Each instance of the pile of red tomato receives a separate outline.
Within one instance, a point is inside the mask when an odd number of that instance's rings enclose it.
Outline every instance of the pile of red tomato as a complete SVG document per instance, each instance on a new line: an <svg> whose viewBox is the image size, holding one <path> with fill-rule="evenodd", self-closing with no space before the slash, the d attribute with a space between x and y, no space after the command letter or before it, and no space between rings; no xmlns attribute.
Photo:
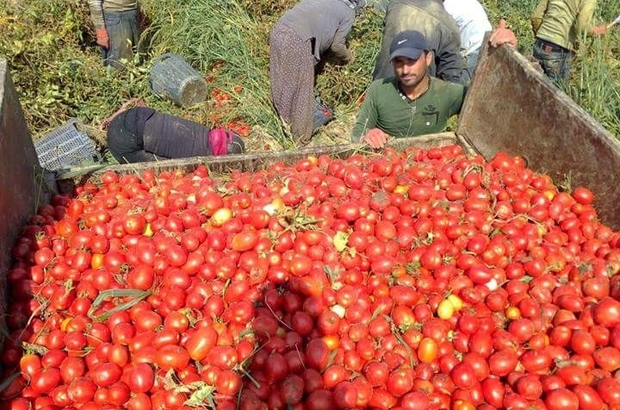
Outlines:
<svg viewBox="0 0 620 410"><path fill-rule="evenodd" d="M342 158L307 157L290 165L278 163L255 173L237 172L212 177L204 165L191 172L103 173L100 183L81 185L73 196L56 195L31 218L13 250L14 263L7 277L10 297L6 319L9 333L0 356L3 380L0 409L193 409L426 409L475 410L508 409L593 410L620 409L620 235L598 221L591 191L578 187L570 193L558 191L548 176L533 173L520 158L501 153L489 161L464 155L459 145Z"/></svg>

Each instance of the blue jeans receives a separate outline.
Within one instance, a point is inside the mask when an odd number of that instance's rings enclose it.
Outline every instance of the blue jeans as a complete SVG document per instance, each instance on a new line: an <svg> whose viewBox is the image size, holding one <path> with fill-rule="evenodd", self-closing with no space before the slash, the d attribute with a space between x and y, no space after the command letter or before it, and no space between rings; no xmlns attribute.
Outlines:
<svg viewBox="0 0 620 410"><path fill-rule="evenodd" d="M109 48L102 50L104 61L104 65L123 70L124 66L123 60L132 61L134 51L139 39L139 9L134 10L119 12L104 12L104 21L109 37Z"/></svg>
<svg viewBox="0 0 620 410"><path fill-rule="evenodd" d="M473 78L478 59L479 54L478 50L469 54L463 58L463 63L464 67L462 73L462 83L466 85L470 84Z"/></svg>
<svg viewBox="0 0 620 410"><path fill-rule="evenodd" d="M534 45L533 51L533 55L540 64L544 72L554 84L560 88L563 88L566 84L568 80L570 71L570 63L573 53L569 50L541 39L537 39Z"/></svg>

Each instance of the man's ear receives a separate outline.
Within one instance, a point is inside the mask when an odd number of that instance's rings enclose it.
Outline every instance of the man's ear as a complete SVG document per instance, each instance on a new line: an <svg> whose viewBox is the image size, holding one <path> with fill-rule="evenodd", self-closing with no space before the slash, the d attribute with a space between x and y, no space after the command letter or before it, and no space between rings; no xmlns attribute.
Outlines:
<svg viewBox="0 0 620 410"><path fill-rule="evenodd" d="M431 51L426 51L425 54L426 63L427 67L430 67L433 61L433 52Z"/></svg>

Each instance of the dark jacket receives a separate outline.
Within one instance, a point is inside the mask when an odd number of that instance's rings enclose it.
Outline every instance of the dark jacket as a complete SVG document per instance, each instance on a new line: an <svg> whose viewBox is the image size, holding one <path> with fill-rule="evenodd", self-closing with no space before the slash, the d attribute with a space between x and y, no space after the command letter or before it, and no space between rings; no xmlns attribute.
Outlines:
<svg viewBox="0 0 620 410"><path fill-rule="evenodd" d="M408 30L415 30L421 32L426 38L430 48L434 55L434 60L429 69L429 74L445 81L460 83L463 69L463 64L460 52L460 36L458 27L454 19L446 11L441 0L392 0L388 6L384 22L384 29L381 50L377 58L373 79L385 78L394 75L393 68L389 59L390 44L397 33Z"/></svg>

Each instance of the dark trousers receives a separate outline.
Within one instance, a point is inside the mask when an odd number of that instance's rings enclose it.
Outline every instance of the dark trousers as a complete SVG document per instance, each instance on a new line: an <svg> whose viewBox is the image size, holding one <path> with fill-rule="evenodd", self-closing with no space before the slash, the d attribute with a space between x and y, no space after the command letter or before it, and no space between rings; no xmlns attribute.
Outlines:
<svg viewBox="0 0 620 410"><path fill-rule="evenodd" d="M560 88L564 88L569 79L570 69L570 63L573 53L567 49L542 39L537 39L534 45L533 51L533 55L540 64L544 72L554 84Z"/></svg>
<svg viewBox="0 0 620 410"><path fill-rule="evenodd" d="M113 156L120 164L129 163L154 161L158 159L162 159L151 153L144 151L144 144L143 133L139 131L144 129L144 124L137 124L131 110L118 114L110 123L107 133L108 149Z"/></svg>
<svg viewBox="0 0 620 410"><path fill-rule="evenodd" d="M104 12L104 22L109 38L109 48L102 50L104 61L104 65L108 65L118 69L124 69L124 60L129 61L133 61L133 54L139 39L139 9L120 12Z"/></svg>

